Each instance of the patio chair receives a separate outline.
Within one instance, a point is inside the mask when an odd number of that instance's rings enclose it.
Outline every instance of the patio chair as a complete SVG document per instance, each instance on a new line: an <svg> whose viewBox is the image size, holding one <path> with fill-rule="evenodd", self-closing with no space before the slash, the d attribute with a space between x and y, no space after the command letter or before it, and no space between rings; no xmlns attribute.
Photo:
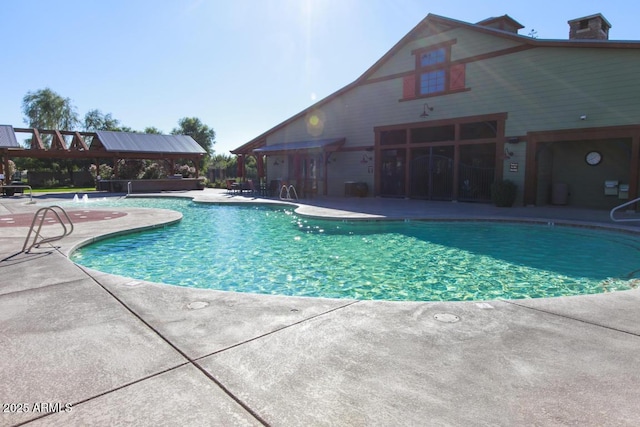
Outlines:
<svg viewBox="0 0 640 427"><path fill-rule="evenodd" d="M229 179L227 179L226 182L227 194L232 194L236 192L237 192L237 188L235 180Z"/></svg>
<svg viewBox="0 0 640 427"><path fill-rule="evenodd" d="M246 189L249 190L251 195L254 196L258 195L258 190L255 185L253 180L248 180L247 182Z"/></svg>

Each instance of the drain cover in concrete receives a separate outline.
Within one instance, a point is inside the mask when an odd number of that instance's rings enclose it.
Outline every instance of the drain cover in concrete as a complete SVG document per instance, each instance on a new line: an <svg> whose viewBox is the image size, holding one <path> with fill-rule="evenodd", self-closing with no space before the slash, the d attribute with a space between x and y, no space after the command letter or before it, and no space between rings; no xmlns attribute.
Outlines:
<svg viewBox="0 0 640 427"><path fill-rule="evenodd" d="M434 315L434 318L438 321L446 323L454 323L459 321L460 319L459 317L453 314L449 313L438 313Z"/></svg>
<svg viewBox="0 0 640 427"><path fill-rule="evenodd" d="M206 307L210 304L208 302L200 301L196 301L188 304L187 307L192 310L201 309Z"/></svg>

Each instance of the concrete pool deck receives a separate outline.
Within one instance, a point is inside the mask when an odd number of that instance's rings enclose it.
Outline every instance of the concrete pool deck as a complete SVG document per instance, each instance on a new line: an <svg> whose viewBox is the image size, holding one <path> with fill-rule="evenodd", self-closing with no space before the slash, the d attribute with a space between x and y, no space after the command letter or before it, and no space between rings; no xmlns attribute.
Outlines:
<svg viewBox="0 0 640 427"><path fill-rule="evenodd" d="M550 425L611 426L640 425L640 321L640 289L597 295L529 300L473 302L386 302L284 297L181 288L110 275L75 265L66 257L78 243L106 234L142 227L157 227L180 219L178 213L127 208L96 214L90 204L64 205L70 215L83 216L69 237L26 253L20 253L29 226L1 224L68 197L53 195L33 197L36 203L27 205L25 197L0 198L0 425L58 426L83 425L193 426L242 425L302 426L328 425L387 426ZM499 208L475 204L384 199L318 198L298 208L303 215L354 218L505 219L612 226L607 212L565 207ZM254 198L207 190L179 194L218 204L255 202ZM624 223L620 227L640 232L640 223Z"/></svg>

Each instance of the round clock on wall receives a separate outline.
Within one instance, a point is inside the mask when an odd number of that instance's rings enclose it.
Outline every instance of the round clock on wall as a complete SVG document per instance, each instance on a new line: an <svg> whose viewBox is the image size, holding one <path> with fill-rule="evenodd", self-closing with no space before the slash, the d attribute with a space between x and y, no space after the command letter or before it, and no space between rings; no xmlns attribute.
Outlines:
<svg viewBox="0 0 640 427"><path fill-rule="evenodd" d="M585 159L586 163L592 166L594 166L600 164L602 160L602 156L600 152L596 151L591 151L586 154Z"/></svg>

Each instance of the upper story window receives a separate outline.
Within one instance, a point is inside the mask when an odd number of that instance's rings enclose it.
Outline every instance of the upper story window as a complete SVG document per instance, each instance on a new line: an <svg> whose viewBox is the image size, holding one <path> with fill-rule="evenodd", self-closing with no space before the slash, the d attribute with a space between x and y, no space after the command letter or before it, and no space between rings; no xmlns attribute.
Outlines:
<svg viewBox="0 0 640 427"><path fill-rule="evenodd" d="M436 46L414 50L412 53L415 57L415 61L416 65L414 74L405 77L403 83L403 99L409 99L444 94L449 92L465 90L465 63L451 63L451 46L455 43L455 39Z"/></svg>
<svg viewBox="0 0 640 427"><path fill-rule="evenodd" d="M427 95L445 91L446 77L447 66L449 62L449 46L434 49L419 53L417 56L418 95Z"/></svg>
<svg viewBox="0 0 640 427"><path fill-rule="evenodd" d="M445 89L445 81L446 79L444 70L437 70L435 71L431 71L420 74L420 80L419 93L422 95L430 94L439 92L443 92Z"/></svg>
<svg viewBox="0 0 640 427"><path fill-rule="evenodd" d="M423 53L419 56L420 60L420 66L424 67L436 64L444 63L446 61L447 51L444 47L440 48Z"/></svg>

